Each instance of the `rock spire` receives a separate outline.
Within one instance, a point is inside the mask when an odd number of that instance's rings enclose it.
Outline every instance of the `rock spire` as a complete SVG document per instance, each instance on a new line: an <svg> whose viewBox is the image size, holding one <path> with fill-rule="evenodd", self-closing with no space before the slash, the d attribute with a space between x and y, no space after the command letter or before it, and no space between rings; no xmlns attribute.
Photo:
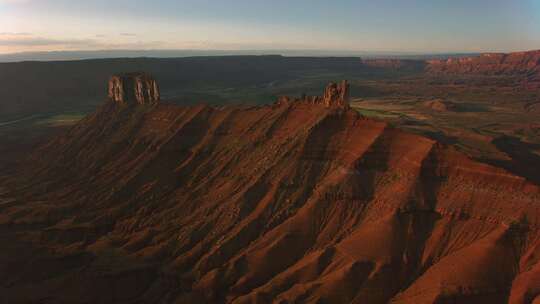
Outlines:
<svg viewBox="0 0 540 304"><path fill-rule="evenodd" d="M323 104L327 107L341 107L345 108L349 107L349 85L347 81L343 79L339 84L335 83L330 83L326 88L324 92L323 99Z"/></svg>
<svg viewBox="0 0 540 304"><path fill-rule="evenodd" d="M155 104L159 102L160 98L159 89L156 81L149 75L145 73L126 73L128 74L123 74L111 76L108 86L108 98L113 101L124 104Z"/></svg>
<svg viewBox="0 0 540 304"><path fill-rule="evenodd" d="M277 100L277 104L280 104L292 102L301 102L313 104L321 104L329 108L340 108L349 109L349 84L345 79L339 83L332 82L327 85L322 96L308 96L304 94L299 98L293 99L284 95Z"/></svg>

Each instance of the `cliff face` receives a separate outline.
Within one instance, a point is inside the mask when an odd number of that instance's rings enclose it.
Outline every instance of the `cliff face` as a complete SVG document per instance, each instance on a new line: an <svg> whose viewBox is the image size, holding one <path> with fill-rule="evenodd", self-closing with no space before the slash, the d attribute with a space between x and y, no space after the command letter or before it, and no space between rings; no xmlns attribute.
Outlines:
<svg viewBox="0 0 540 304"><path fill-rule="evenodd" d="M540 50L536 51L520 52L506 54L498 53L487 53L476 57L452 58L445 60L432 60L428 61L427 71L435 73L466 73L477 74L494 75L505 74L510 75L517 74L540 73Z"/></svg>
<svg viewBox="0 0 540 304"><path fill-rule="evenodd" d="M161 103L153 107L123 107L111 101L66 133L36 151L32 159L0 193L0 239L5 246L0 252L1 294L6 303L50 301L57 303L377 303L530 303L540 300L538 285L540 274L540 188L503 170L470 159L455 150L427 138L395 130L383 122L366 119L353 110L340 107L347 98L346 84L331 84L317 103L288 101L262 107L183 107Z"/></svg>
<svg viewBox="0 0 540 304"><path fill-rule="evenodd" d="M451 58L447 60L429 60L426 69L427 73L436 74L465 75L480 75L501 76L518 77L520 82L524 88L535 90L540 89L540 50L535 51L508 53L509 54L497 53L488 53L475 57L455 58Z"/></svg>
<svg viewBox="0 0 540 304"><path fill-rule="evenodd" d="M334 83L329 84L326 88L323 97L323 104L327 107L338 107L349 108L349 83L345 80L338 84Z"/></svg>
<svg viewBox="0 0 540 304"><path fill-rule="evenodd" d="M160 99L160 95L158 86L155 80L150 75L143 73L131 73L127 74L117 75L111 77L108 84L108 97L113 101L124 104L156 104Z"/></svg>

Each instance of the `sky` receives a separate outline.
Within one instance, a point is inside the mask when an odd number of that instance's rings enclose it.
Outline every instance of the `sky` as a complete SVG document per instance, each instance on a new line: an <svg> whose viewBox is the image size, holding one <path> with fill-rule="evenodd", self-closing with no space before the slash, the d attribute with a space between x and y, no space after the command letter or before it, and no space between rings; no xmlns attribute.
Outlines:
<svg viewBox="0 0 540 304"><path fill-rule="evenodd" d="M467 52L503 52L540 49L540 0L380 0L376 1L358 0L165 0L140 1L135 0L0 0L0 54L20 52L80 50L160 50L183 49L216 50L321 50L421 53Z"/></svg>

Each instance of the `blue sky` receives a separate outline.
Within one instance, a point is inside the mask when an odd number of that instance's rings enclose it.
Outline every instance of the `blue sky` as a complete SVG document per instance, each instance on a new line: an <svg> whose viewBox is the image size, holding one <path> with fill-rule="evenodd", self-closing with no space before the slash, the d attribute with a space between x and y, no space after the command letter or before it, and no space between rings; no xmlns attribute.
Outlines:
<svg viewBox="0 0 540 304"><path fill-rule="evenodd" d="M329 1L325 0L264 0L155 0L151 1L125 0L106 1L102 0L0 0L0 53L29 51L125 49L202 49L237 50L256 49L288 49L413 52L455 52L508 51L540 49L540 0L455 0L451 1L433 0L372 1L358 0Z"/></svg>

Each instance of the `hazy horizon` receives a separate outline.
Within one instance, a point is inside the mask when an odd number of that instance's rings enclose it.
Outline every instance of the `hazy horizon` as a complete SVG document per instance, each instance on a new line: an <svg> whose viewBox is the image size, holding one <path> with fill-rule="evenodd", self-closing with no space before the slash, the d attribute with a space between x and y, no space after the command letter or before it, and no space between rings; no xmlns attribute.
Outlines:
<svg viewBox="0 0 540 304"><path fill-rule="evenodd" d="M0 63L5 62L36 61L58 61L127 58L177 58L207 56L274 56L297 57L350 57L373 58L414 59L446 58L478 55L480 53L460 52L448 53L444 52L436 53L379 51L381 52L359 51L317 50L207 50L202 50L191 49L187 50L83 50L61 51L24 52L0 54Z"/></svg>
<svg viewBox="0 0 540 304"><path fill-rule="evenodd" d="M322 1L291 1L278 0L273 2L237 0L227 2L184 0L180 1L158 0L152 2L119 0L114 2L102 0L91 1L45 0L0 0L0 55L27 52L90 51L128 50L139 51L154 50L245 51L255 50L276 51L318 51L359 53L372 52L414 53L418 54L449 53L507 52L540 49L540 2L533 0L516 1L486 0L472 2L461 0L451 2L419 0L413 1L381 1L377 2L344 0L332 2Z"/></svg>

